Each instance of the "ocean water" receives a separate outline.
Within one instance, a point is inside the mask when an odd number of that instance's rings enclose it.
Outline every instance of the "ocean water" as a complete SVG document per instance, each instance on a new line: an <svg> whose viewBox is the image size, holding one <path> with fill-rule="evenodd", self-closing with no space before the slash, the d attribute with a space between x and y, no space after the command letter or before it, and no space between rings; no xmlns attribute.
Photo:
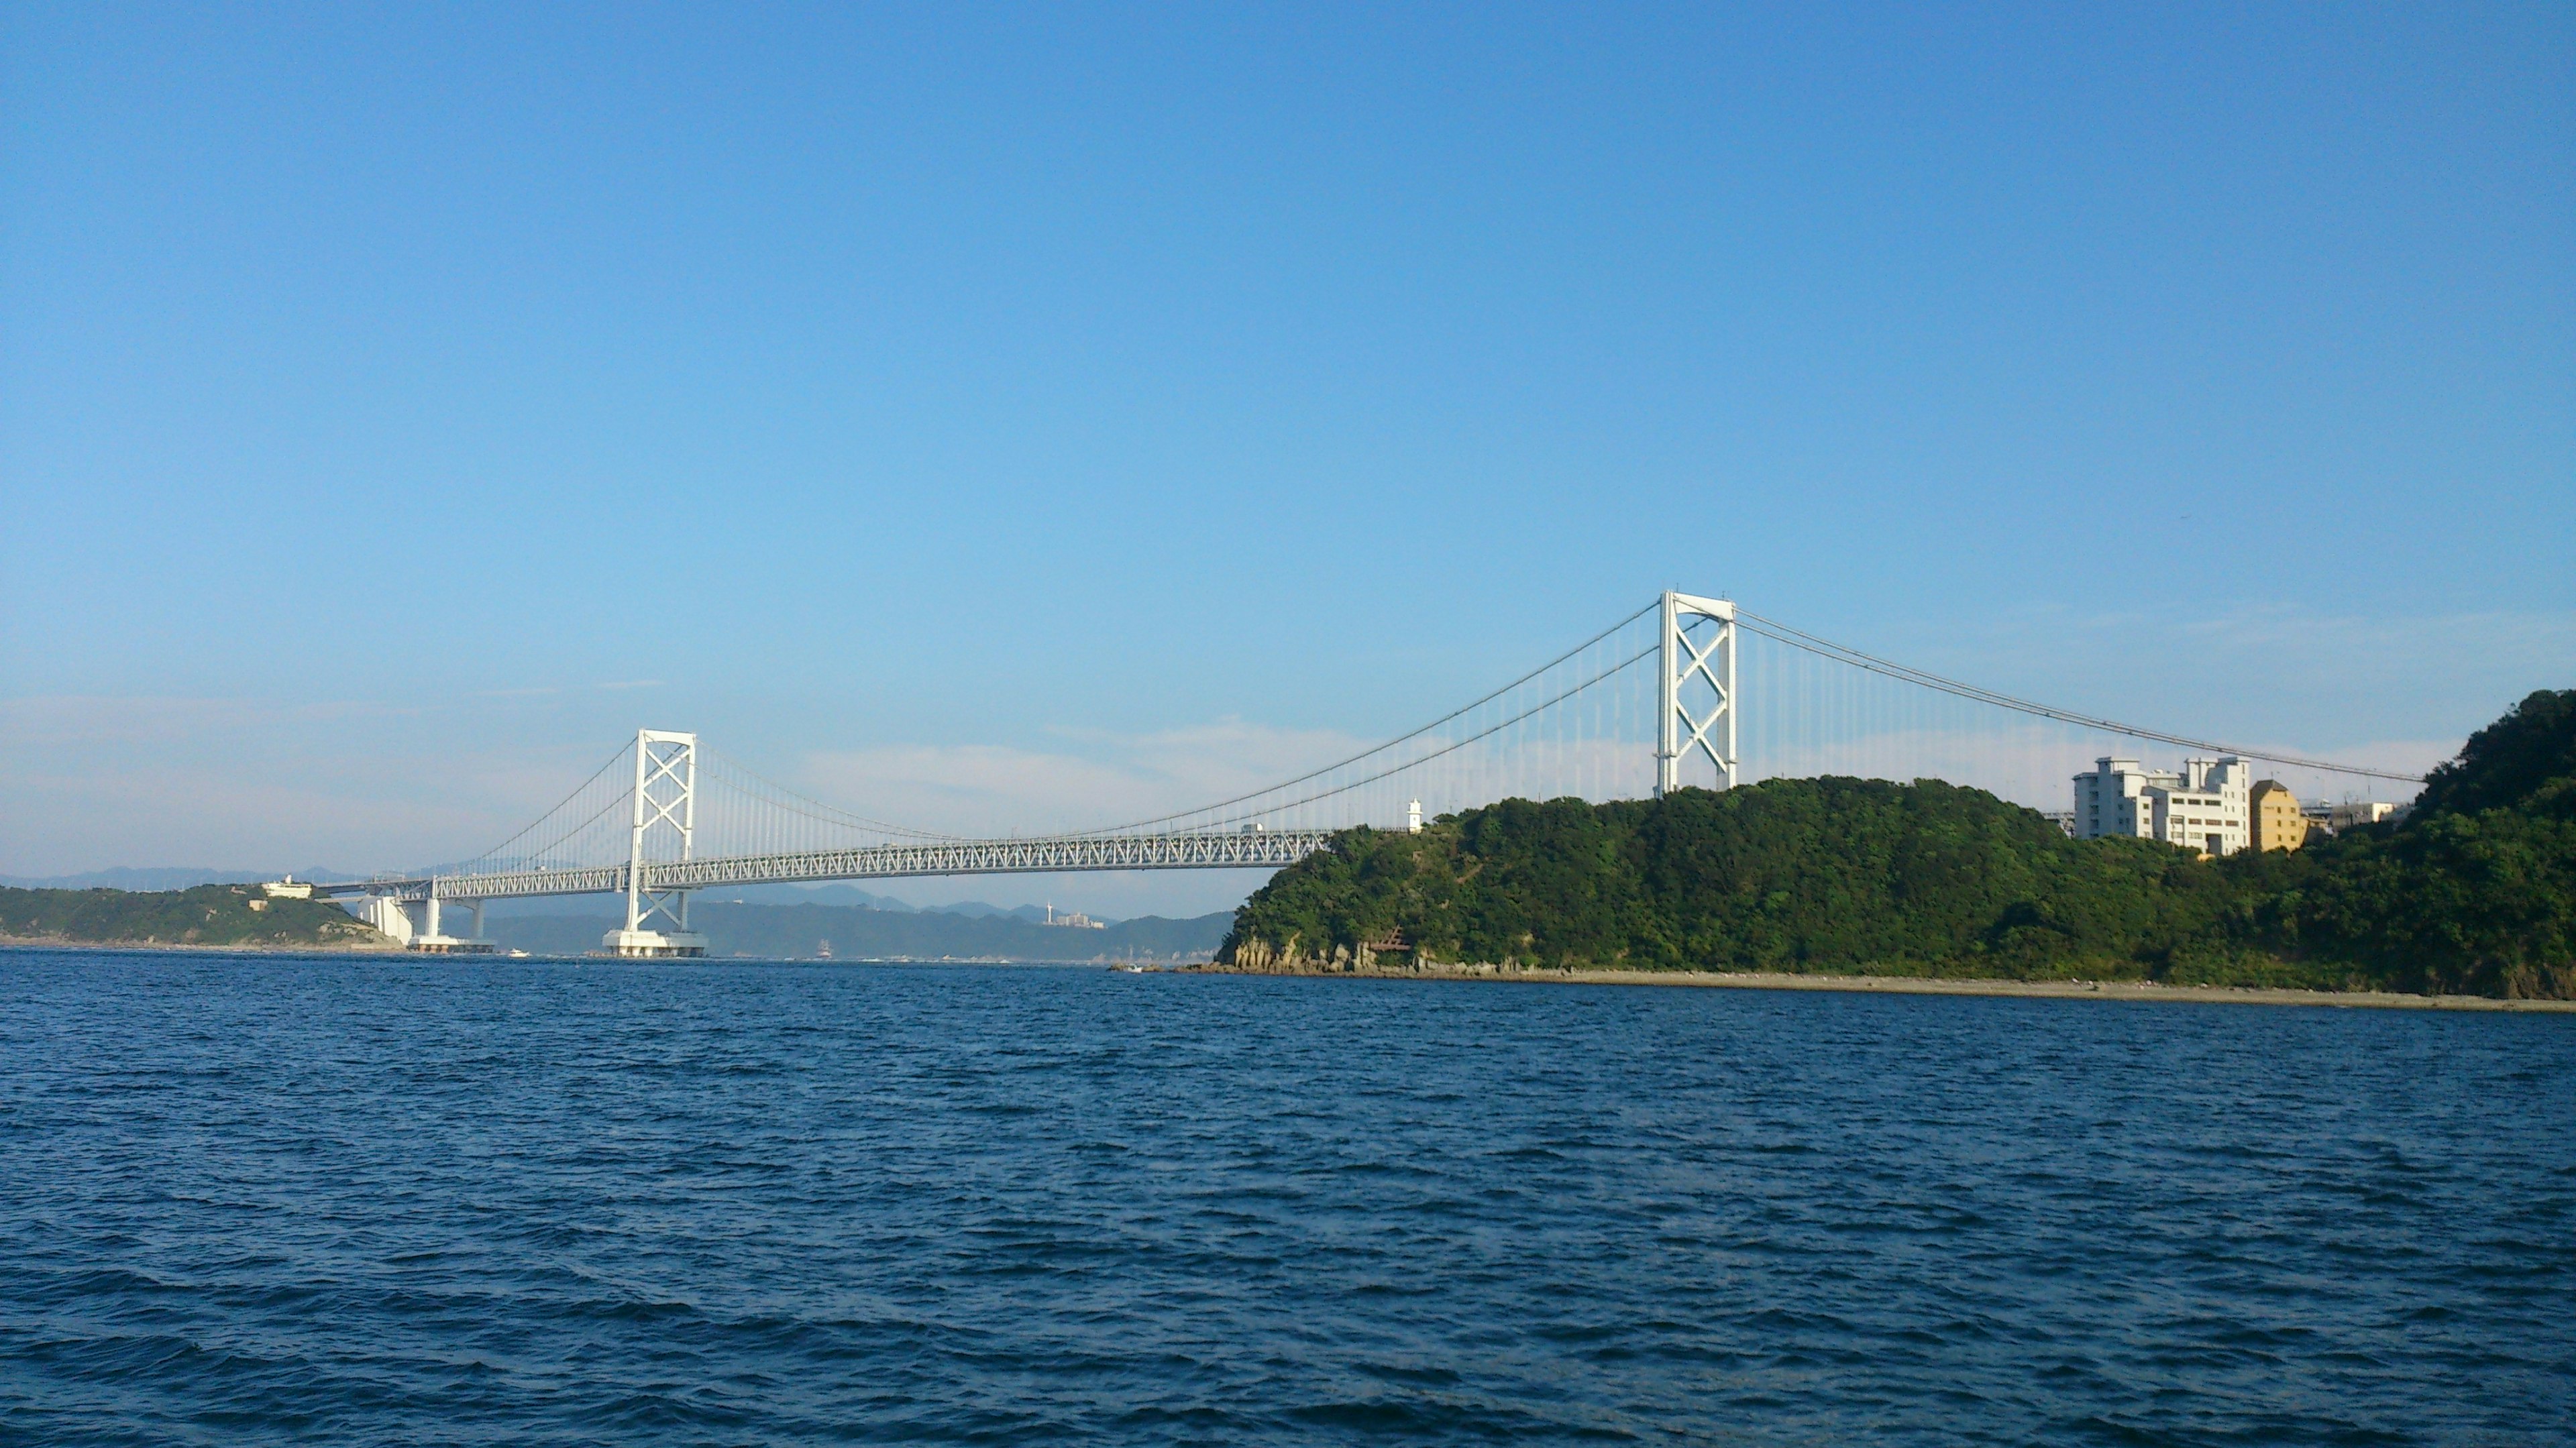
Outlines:
<svg viewBox="0 0 2576 1448"><path fill-rule="evenodd" d="M2515 1444L2576 1442L2576 1017L824 964L481 962L0 952L0 1440L12 1443L1554 1443Z"/></svg>

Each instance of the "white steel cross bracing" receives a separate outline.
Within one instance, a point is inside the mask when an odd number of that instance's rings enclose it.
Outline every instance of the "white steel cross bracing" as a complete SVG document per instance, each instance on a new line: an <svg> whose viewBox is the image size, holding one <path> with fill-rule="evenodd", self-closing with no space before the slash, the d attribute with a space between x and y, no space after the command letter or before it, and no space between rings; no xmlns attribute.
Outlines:
<svg viewBox="0 0 2576 1448"><path fill-rule="evenodd" d="M1696 749L1716 767L1720 788L1732 787L1737 782L1739 697L1736 682L1736 611L1731 601L1667 592L1662 597L1656 794L1660 797L1680 788L1681 762ZM1692 640L1690 627L1703 619L1717 623L1704 648ZM1693 683L1703 684L1709 701L1705 715L1692 712Z"/></svg>
<svg viewBox="0 0 2576 1448"><path fill-rule="evenodd" d="M645 922L657 915L668 918L676 930L686 930L687 900L685 890L652 878L658 873L646 858L648 835L663 824L678 833L678 862L685 863L691 859L695 824L697 735L640 729L636 741L630 853L623 886L627 901L626 930L632 933L647 928Z"/></svg>
<svg viewBox="0 0 2576 1448"><path fill-rule="evenodd" d="M648 888L630 897L629 930L643 930L657 928L651 923L657 916L667 922L667 928L674 931L687 931L687 891L683 889Z"/></svg>

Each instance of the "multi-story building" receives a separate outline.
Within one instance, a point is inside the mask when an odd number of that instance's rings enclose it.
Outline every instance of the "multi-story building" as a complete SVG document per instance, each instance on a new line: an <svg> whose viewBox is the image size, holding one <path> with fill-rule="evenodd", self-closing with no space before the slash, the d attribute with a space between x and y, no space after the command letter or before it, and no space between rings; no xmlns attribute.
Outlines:
<svg viewBox="0 0 2576 1448"><path fill-rule="evenodd" d="M2252 848L2258 851L2299 849L2305 844L2311 823L2293 792L2277 780L2262 780L2253 785L2250 797L2250 820L2252 831Z"/></svg>
<svg viewBox="0 0 2576 1448"><path fill-rule="evenodd" d="M1106 925L1078 912L1054 912L1050 901L1046 907L1046 915L1040 923L1049 926L1082 929L1105 929Z"/></svg>
<svg viewBox="0 0 2576 1448"><path fill-rule="evenodd" d="M2080 838L2121 835L2155 839L2214 855L2228 854L2251 845L2250 772L2242 760L2232 757L2187 760L2181 773L2147 769L2134 759L2099 758L2096 771L2074 776L2075 834Z"/></svg>

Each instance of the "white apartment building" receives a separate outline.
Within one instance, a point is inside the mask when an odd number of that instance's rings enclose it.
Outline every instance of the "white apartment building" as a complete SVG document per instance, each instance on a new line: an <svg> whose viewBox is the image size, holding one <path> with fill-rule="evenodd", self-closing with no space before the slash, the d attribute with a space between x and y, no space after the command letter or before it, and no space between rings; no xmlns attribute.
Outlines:
<svg viewBox="0 0 2576 1448"><path fill-rule="evenodd" d="M2251 770L2242 760L2232 757L2187 760L2181 773L2147 769L2134 759L2098 758L2096 771L2074 776L2074 834L2079 838L2124 835L2154 839L2220 856L2247 848L2251 842Z"/></svg>

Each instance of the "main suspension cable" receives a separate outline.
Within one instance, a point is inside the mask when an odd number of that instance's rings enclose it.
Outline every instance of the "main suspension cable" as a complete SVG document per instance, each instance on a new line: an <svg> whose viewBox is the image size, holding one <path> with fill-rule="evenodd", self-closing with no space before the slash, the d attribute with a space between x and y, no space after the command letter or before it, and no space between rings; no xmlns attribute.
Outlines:
<svg viewBox="0 0 2576 1448"><path fill-rule="evenodd" d="M1429 733L1516 689L1597 644L1660 606L1660 599L1623 618L1555 658L1513 681L1414 730L1336 762L1257 790L1205 806L1093 831L1086 834L1108 835L1142 829L1220 810L1290 788L1370 758ZM1423 758L1435 758L1450 751L1445 749Z"/></svg>
<svg viewBox="0 0 2576 1448"><path fill-rule="evenodd" d="M494 858L543 826L558 812L570 805L611 769L628 757L634 747L631 743L622 746L589 777L555 805L506 840L465 863L478 864ZM596 820L605 813L605 808L544 846L549 849ZM622 791L618 799L625 798Z"/></svg>
<svg viewBox="0 0 2576 1448"><path fill-rule="evenodd" d="M1841 663L1973 701L2117 735L2320 771L2420 784L2422 776L2251 749L2187 737L2072 712L2010 696L1890 661L1812 635L1738 608L1735 617L1751 631L1784 644Z"/></svg>
<svg viewBox="0 0 2576 1448"><path fill-rule="evenodd" d="M862 827L897 836L937 841L951 841L966 837L917 829L861 816L795 792L746 768L742 764L700 746L699 754L717 780L751 794L744 781L770 792L770 797L753 796L762 802L819 822L850 827Z"/></svg>
<svg viewBox="0 0 2576 1448"><path fill-rule="evenodd" d="M1299 799L1210 823L1211 828L1329 799L1437 759L1526 720L1654 655L1659 645L1651 646L1575 685L1512 716L1499 721L1474 734L1454 740L1439 749L1348 784L1336 786Z"/></svg>

